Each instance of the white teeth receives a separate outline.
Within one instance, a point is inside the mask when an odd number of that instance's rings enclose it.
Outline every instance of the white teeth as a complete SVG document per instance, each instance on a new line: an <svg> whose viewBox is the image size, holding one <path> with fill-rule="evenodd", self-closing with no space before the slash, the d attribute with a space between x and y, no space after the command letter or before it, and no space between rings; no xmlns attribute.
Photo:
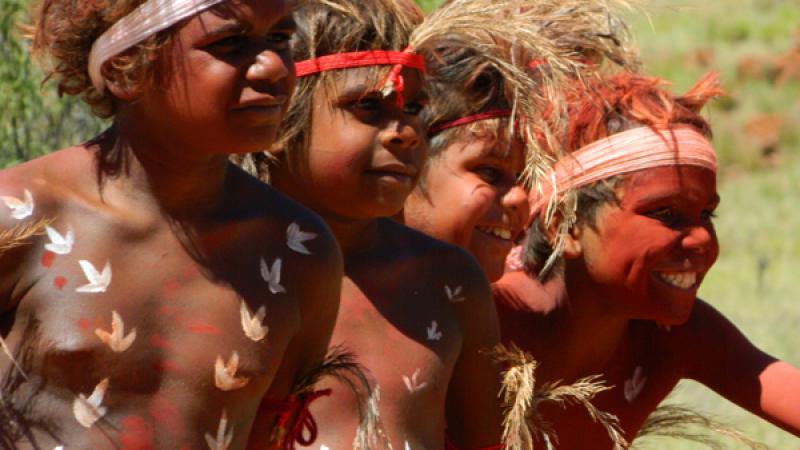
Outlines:
<svg viewBox="0 0 800 450"><path fill-rule="evenodd" d="M480 228L480 230L486 233L505 240L511 240L512 234L510 230L505 228L498 228L495 227L491 228Z"/></svg>
<svg viewBox="0 0 800 450"><path fill-rule="evenodd" d="M692 287L696 284L697 276L697 272L657 272L659 278L671 285L683 289L687 289Z"/></svg>

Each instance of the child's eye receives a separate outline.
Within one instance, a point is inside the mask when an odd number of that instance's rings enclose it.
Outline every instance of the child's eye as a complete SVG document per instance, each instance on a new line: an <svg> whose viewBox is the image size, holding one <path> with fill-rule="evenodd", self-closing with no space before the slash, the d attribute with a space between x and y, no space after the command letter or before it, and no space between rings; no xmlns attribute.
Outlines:
<svg viewBox="0 0 800 450"><path fill-rule="evenodd" d="M267 35L267 41L273 44L289 46L288 45L294 33L291 32L281 31L279 32L274 32Z"/></svg>
<svg viewBox="0 0 800 450"><path fill-rule="evenodd" d="M364 97L357 100L354 104L356 108L368 111L377 111L381 106L381 100L377 98L369 97Z"/></svg>
<svg viewBox="0 0 800 450"><path fill-rule="evenodd" d="M424 105L420 103L410 102L412 103L406 103L403 110L405 114L415 116L420 114L424 107Z"/></svg>
<svg viewBox="0 0 800 450"><path fill-rule="evenodd" d="M230 50L235 49L241 46L244 40L244 37L240 35L232 35L215 41L208 45L209 48L220 51Z"/></svg>
<svg viewBox="0 0 800 450"><path fill-rule="evenodd" d="M715 210L707 209L702 212L702 217L704 221L710 222L717 217Z"/></svg>
<svg viewBox="0 0 800 450"><path fill-rule="evenodd" d="M494 184L498 182L502 177L502 173L498 169L491 167L486 166L475 169L474 171L482 180L489 184Z"/></svg>
<svg viewBox="0 0 800 450"><path fill-rule="evenodd" d="M647 216L660 221L668 225L671 225L676 223L679 217L672 207L665 207L646 212L645 215Z"/></svg>

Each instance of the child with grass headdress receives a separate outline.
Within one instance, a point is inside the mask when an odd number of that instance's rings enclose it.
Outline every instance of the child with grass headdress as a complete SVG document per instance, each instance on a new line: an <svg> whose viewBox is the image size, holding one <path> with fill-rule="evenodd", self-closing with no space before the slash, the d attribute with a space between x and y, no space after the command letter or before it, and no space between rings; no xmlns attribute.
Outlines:
<svg viewBox="0 0 800 450"><path fill-rule="evenodd" d="M599 373L613 388L596 396L595 406L616 415L628 441L635 436L648 416L682 378L694 379L746 409L795 434L800 434L800 370L757 349L736 327L710 305L696 297L700 284L720 252L713 225L714 212L720 199L716 189L717 162L710 140L710 126L699 113L708 100L721 94L715 74L704 77L684 95L673 95L658 78L625 72L593 80L574 94L569 106L569 124L564 141L565 155L554 167L551 177L530 194L531 222L522 258L524 271L506 274L494 287L504 341L514 342L537 358L539 382L571 381ZM614 444L583 410L571 407L542 408L541 414L550 422L561 440L557 448L611 448Z"/></svg>
<svg viewBox="0 0 800 450"><path fill-rule="evenodd" d="M288 43L295 29L287 2L280 0L132 0L105 2L82 0L42 0L34 12L33 45L60 93L82 97L98 116L111 118L111 126L97 138L0 172L0 231L24 236L22 224L32 224L23 243L11 240L0 255L0 378L0 446L7 448L70 448L93 449L192 448L245 449L253 422L275 424L276 412L259 408L262 399L285 400L295 382L323 361L336 313L342 271L340 251L320 218L228 162L228 155L269 148L275 139L295 83ZM301 246L289 229L306 233Z"/></svg>
<svg viewBox="0 0 800 450"><path fill-rule="evenodd" d="M424 82L427 60L438 58L429 43L449 39L493 65L504 59L506 67L513 68L508 29L530 30L529 15L511 13L532 2L452 1L425 18L412 1L313 0L301 2L295 16L299 29L293 41L299 86L284 124L283 138L275 158L257 154L246 164L274 186L321 214L336 234L345 256L342 304L332 342L349 346L373 376L375 392L371 403L381 414L384 433L372 433L373 441L357 440L360 417L354 405L354 396L337 381L322 384L333 389L332 396L320 399L311 406L319 427L319 443L331 449L348 449L354 446L443 449L446 433L457 448L496 448L501 445L502 413L497 397L500 389L499 374L488 351L499 342L496 316L486 278L477 264L462 249L437 241L394 221L424 168L427 150L421 113L428 100ZM516 87L529 91L536 85L527 79ZM502 30L492 21L507 20Z"/></svg>

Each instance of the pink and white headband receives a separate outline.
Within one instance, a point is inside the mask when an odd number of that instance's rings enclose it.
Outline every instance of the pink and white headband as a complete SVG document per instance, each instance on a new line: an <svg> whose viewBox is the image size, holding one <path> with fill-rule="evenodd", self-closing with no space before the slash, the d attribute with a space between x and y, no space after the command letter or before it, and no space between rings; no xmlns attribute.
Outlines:
<svg viewBox="0 0 800 450"><path fill-rule="evenodd" d="M93 85L99 92L103 92L105 84L101 71L101 67L106 61L148 38L158 32L166 29L184 19L201 12L223 1L224 0L148 0L111 26L93 44L89 55L88 68L89 75Z"/></svg>
<svg viewBox="0 0 800 450"><path fill-rule="evenodd" d="M550 183L542 183L540 192L533 188L529 197L531 208L530 222L549 204L554 204L568 191L605 179L618 175L651 168L680 165L689 165L702 167L717 172L716 155L709 141L699 132L687 125L679 125L667 128L655 130L649 127L637 127L594 142L568 155L555 164L550 179Z"/></svg>

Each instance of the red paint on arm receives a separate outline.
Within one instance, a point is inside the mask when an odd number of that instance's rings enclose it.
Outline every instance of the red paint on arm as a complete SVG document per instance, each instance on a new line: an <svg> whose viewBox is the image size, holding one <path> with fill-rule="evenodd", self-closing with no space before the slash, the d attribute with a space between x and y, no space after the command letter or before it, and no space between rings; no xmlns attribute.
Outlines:
<svg viewBox="0 0 800 450"><path fill-rule="evenodd" d="M42 254L40 263L43 267L50 268L52 265L54 261L56 254L50 251L46 251Z"/></svg>

